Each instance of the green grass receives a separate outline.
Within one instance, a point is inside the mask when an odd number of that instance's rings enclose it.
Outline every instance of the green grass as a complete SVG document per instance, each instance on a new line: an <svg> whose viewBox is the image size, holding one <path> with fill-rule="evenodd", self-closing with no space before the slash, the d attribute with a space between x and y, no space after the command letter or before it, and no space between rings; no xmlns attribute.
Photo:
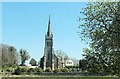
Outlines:
<svg viewBox="0 0 120 79"><path fill-rule="evenodd" d="M116 77L102 76L42 76L40 77L4 77L1 79L120 79L120 78Z"/></svg>

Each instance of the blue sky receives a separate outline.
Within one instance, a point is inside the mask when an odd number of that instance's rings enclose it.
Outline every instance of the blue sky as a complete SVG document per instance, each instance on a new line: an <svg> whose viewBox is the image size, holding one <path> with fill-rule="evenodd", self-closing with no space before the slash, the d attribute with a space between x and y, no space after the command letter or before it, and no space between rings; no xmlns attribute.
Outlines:
<svg viewBox="0 0 120 79"><path fill-rule="evenodd" d="M43 56L44 52L44 48L45 44L44 45L45 39L45 35L47 31L49 14L50 14L51 20L51 27L54 37L54 50L58 50L59 49L66 53L68 56L73 58L80 59L82 58L82 49L88 46L83 42L82 42L77 33L77 31L79 31L78 27L80 22L79 23L78 19L80 16L80 12L82 9L82 8L86 6L86 3L84 2L42 2L18 2L20 3L14 2L9 2L11 3L5 2L6 3L2 3L2 43L15 46L17 49L18 52L21 48L27 50L32 58L34 58L38 61Z"/></svg>
<svg viewBox="0 0 120 79"><path fill-rule="evenodd" d="M96 0L2 0L2 2L83 2L94 1ZM114 1L115 0L113 0L113 1Z"/></svg>
<svg viewBox="0 0 120 79"><path fill-rule="evenodd" d="M0 1L0 43L2 42L2 38L1 40L2 36L2 3Z"/></svg>

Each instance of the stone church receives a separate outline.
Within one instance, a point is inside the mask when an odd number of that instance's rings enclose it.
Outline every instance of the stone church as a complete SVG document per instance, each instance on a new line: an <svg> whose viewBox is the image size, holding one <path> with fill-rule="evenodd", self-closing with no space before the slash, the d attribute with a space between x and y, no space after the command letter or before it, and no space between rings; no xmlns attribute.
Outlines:
<svg viewBox="0 0 120 79"><path fill-rule="evenodd" d="M51 70L55 70L53 69L58 68L58 59L56 55L54 54L53 41L53 34L51 30L50 16L49 15L48 27L47 34L45 36L45 44L44 51L44 55L41 59L40 63L40 67L44 69L42 70L46 70L49 66L51 69Z"/></svg>

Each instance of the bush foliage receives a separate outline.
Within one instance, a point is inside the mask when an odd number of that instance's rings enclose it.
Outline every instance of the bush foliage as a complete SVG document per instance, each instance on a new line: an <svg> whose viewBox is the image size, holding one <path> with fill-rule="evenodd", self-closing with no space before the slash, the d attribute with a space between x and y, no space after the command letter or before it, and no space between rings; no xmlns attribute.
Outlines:
<svg viewBox="0 0 120 79"><path fill-rule="evenodd" d="M44 71L47 72L52 72L52 71L50 67L49 67Z"/></svg>
<svg viewBox="0 0 120 79"><path fill-rule="evenodd" d="M54 70L54 73L57 73L61 71L61 70L57 68L57 69Z"/></svg>
<svg viewBox="0 0 120 79"><path fill-rule="evenodd" d="M63 70L62 68L62 72L68 72L68 68L64 68Z"/></svg>
<svg viewBox="0 0 120 79"><path fill-rule="evenodd" d="M43 69L41 68L36 68L35 71L39 73L42 73L43 71Z"/></svg>
<svg viewBox="0 0 120 79"><path fill-rule="evenodd" d="M18 75L22 74L21 73L21 69L18 67L13 74Z"/></svg>

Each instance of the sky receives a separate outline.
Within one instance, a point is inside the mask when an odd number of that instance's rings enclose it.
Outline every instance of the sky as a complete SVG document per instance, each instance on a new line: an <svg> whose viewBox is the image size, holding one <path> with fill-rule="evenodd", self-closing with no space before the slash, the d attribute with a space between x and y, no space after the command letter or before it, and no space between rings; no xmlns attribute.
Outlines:
<svg viewBox="0 0 120 79"><path fill-rule="evenodd" d="M65 53L71 58L81 59L82 58L83 48L85 48L89 46L83 42L79 37L77 33L80 22L78 20L79 17L83 17L80 14L80 10L81 12L82 8L86 7L86 2L6 2L2 3L2 43L5 44L14 46L17 50L18 53L20 49L24 49L28 51L31 58L35 58L38 62L44 53L45 39L45 35L47 31L48 26L48 22L49 16L50 15L51 24L51 28L53 35L54 41L53 39L54 50L61 50Z"/></svg>
<svg viewBox="0 0 120 79"><path fill-rule="evenodd" d="M2 2L83 2L94 1L96 0L2 0ZM100 0L98 0L98 1L99 1Z"/></svg>
<svg viewBox="0 0 120 79"><path fill-rule="evenodd" d="M120 0L0 0L3 2L97 2L95 1L100 2L104 2L102 1L106 2L110 1L111 2L115 2Z"/></svg>
<svg viewBox="0 0 120 79"><path fill-rule="evenodd" d="M2 41L2 3L0 1L0 44Z"/></svg>

